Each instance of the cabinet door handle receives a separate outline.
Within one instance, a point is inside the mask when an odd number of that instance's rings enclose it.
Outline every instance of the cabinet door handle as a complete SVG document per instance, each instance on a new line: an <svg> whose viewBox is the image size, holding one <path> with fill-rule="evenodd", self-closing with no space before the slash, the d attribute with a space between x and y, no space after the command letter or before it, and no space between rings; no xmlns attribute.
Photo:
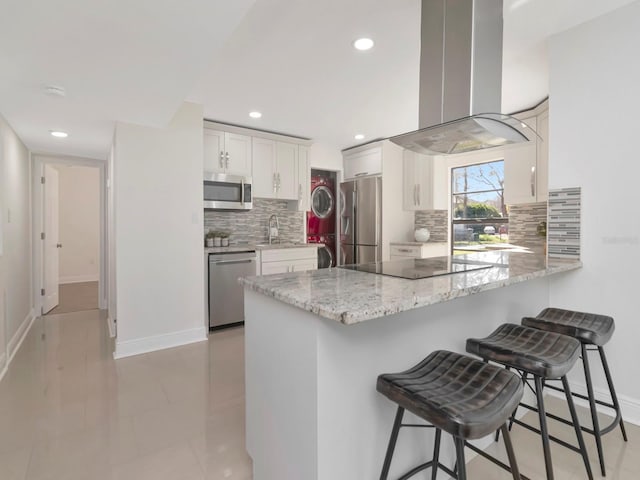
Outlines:
<svg viewBox="0 0 640 480"><path fill-rule="evenodd" d="M531 188L531 196L534 197L535 197L535 193L536 173L536 168L537 167L533 166L531 168L531 178L530 182Z"/></svg>
<svg viewBox="0 0 640 480"><path fill-rule="evenodd" d="M229 154L230 153L226 152L226 167L228 170L229 166Z"/></svg>
<svg viewBox="0 0 640 480"><path fill-rule="evenodd" d="M220 157L219 162L220 168L224 168L224 152L222 151L220 151Z"/></svg>
<svg viewBox="0 0 640 480"><path fill-rule="evenodd" d="M417 184L418 200L418 206L422 205L421 204L421 185L419 184Z"/></svg>
<svg viewBox="0 0 640 480"><path fill-rule="evenodd" d="M278 192L281 188L281 177L279 172L277 175L277 184Z"/></svg>
<svg viewBox="0 0 640 480"><path fill-rule="evenodd" d="M398 248L397 251L407 253L412 253L412 250L408 249Z"/></svg>
<svg viewBox="0 0 640 480"><path fill-rule="evenodd" d="M417 186L418 185L414 184L413 195L414 206L418 205L417 204Z"/></svg>
<svg viewBox="0 0 640 480"><path fill-rule="evenodd" d="M274 194L277 192L277 188L276 173L273 173L273 178L272 182L273 186L273 190Z"/></svg>

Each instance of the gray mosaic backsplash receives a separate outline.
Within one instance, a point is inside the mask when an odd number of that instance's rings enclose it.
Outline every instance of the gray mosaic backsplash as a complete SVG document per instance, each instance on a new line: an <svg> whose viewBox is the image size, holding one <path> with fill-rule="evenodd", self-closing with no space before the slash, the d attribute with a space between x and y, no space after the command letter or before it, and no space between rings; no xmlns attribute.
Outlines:
<svg viewBox="0 0 640 480"><path fill-rule="evenodd" d="M538 235L537 230L539 223L547 221L547 202L540 202L538 203L512 205L509 210L509 243L515 245L537 249L543 249L546 241L545 237Z"/></svg>
<svg viewBox="0 0 640 480"><path fill-rule="evenodd" d="M220 211L204 210L204 225L205 233L209 230L226 231L231 233L230 244L247 243L261 244L268 241L268 219L273 214L277 214L280 226L279 231L280 243L306 241L304 225L305 212L292 211L287 209L287 201L253 198L253 209L248 211Z"/></svg>
<svg viewBox="0 0 640 480"><path fill-rule="evenodd" d="M427 211L415 211L415 229L422 228L427 228L430 232L430 242L448 242L448 210L429 210Z"/></svg>
<svg viewBox="0 0 640 480"><path fill-rule="evenodd" d="M548 250L549 257L560 258L571 258L580 259L581 213L581 187L550 190L549 194L548 239L549 237Z"/></svg>

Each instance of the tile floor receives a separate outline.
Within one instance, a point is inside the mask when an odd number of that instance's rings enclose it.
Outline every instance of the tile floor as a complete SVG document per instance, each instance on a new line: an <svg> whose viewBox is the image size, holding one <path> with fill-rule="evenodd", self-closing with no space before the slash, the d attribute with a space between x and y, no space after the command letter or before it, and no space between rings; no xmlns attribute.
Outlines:
<svg viewBox="0 0 640 480"><path fill-rule="evenodd" d="M111 356L112 342L107 333L106 322L101 312L95 310L43 317L37 320L0 385L0 479L5 480L142 480L251 479L251 461L244 448L243 330L235 329L215 334L206 342L114 361ZM640 477L640 428L628 425L630 442L624 445L618 431L604 436L609 480L634 480ZM514 427L513 437L522 472L533 479L544 479L544 471L539 438L519 427ZM579 456L560 447L552 446L557 479L577 480L587 478ZM469 462L469 479L507 479L511 477L482 458ZM587 436L595 477L600 478L593 439ZM571 431L562 426L553 430L561 436L572 440ZM562 410L562 402L552 400L553 408ZM426 471L424 476L415 479L431 478ZM489 447L499 451L499 444Z"/></svg>

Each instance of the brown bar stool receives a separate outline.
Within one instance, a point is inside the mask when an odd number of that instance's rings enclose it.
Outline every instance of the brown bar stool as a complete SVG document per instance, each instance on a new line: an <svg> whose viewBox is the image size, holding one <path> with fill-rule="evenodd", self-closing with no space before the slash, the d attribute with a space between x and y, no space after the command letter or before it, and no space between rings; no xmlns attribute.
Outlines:
<svg viewBox="0 0 640 480"><path fill-rule="evenodd" d="M601 435L608 433L613 430L619 425L624 441L627 441L627 436L618 399L616 393L603 346L610 340L615 329L613 317L595 314L555 308L546 308L535 318L524 318L521 323L526 326L570 336L580 341L581 345L581 354L587 389L587 396L572 392L573 396L589 401L593 427L592 429L581 427L584 432L594 435L596 443L602 476L606 475ZM598 351L608 385L612 403L595 399L588 355L589 351ZM615 410L615 420L605 428L600 428L597 414L596 403ZM549 415L548 416L567 424L572 423L562 418ZM562 388L552 385L546 385L547 388L563 392Z"/></svg>
<svg viewBox="0 0 640 480"><path fill-rule="evenodd" d="M380 478L387 480L390 466L400 427L426 427L435 428L435 438L433 459L412 469L398 480L404 480L428 468L432 467L432 480L436 479L438 468L460 480L467 480L464 452L465 445L505 469L511 471L514 479L519 480L520 476L506 423L511 413L517 406L523 395L523 388L520 378L511 372L456 353L445 351L435 351L420 363L407 371L400 373L379 375L376 389L398 405L397 411ZM506 465L466 442L466 440L481 438L498 430L502 430L510 465ZM456 472L438 462L442 429L453 436L456 449ZM430 425L402 424L405 409L427 421Z"/></svg>
<svg viewBox="0 0 640 480"><path fill-rule="evenodd" d="M511 417L511 421L541 435L547 479L553 480L554 476L549 441L551 440L582 455L589 480L594 480L585 444L566 376L576 362L580 353L580 342L573 338L567 336L514 324L503 324L487 337L482 339L468 339L466 343L466 351L486 360L502 364L519 372L523 382L528 384L529 376L533 376L535 394L537 398L537 408L520 402L520 405L539 414L540 430L515 418L515 408ZM550 379L560 379L563 385L579 447L578 447L548 434L543 394L543 383Z"/></svg>

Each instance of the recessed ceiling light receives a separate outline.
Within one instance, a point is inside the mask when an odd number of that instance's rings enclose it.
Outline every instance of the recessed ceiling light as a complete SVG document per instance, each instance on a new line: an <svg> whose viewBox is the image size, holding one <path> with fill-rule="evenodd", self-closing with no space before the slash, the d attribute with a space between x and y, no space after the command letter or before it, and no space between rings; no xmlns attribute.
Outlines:
<svg viewBox="0 0 640 480"><path fill-rule="evenodd" d="M353 137L357 140L361 140L365 138L364 134L357 134Z"/></svg>
<svg viewBox="0 0 640 480"><path fill-rule="evenodd" d="M262 113L258 111L253 111L249 113L249 116L252 118L257 119L262 117Z"/></svg>
<svg viewBox="0 0 640 480"><path fill-rule="evenodd" d="M53 136L59 138L64 138L68 137L68 133L61 131L53 131L53 130L49 133Z"/></svg>
<svg viewBox="0 0 640 480"><path fill-rule="evenodd" d="M363 51L371 49L374 45L374 41L372 39L368 38L362 38L355 40L353 44L356 49L358 50L362 50Z"/></svg>

